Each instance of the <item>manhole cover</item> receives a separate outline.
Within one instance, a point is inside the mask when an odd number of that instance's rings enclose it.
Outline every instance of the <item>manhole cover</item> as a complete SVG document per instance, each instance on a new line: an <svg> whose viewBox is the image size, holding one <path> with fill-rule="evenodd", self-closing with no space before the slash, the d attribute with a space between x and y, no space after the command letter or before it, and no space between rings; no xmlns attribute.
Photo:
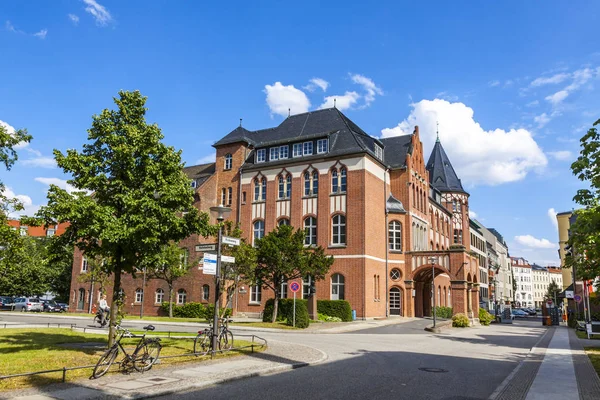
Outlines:
<svg viewBox="0 0 600 400"><path fill-rule="evenodd" d="M448 372L447 370L439 368L417 368L420 370L425 372L440 373L444 373Z"/></svg>

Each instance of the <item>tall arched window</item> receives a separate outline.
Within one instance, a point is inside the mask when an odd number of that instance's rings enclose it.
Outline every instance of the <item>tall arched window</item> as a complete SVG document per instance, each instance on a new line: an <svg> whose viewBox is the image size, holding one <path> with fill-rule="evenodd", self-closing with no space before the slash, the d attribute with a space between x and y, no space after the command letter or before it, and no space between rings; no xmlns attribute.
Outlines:
<svg viewBox="0 0 600 400"><path fill-rule="evenodd" d="M311 275L306 275L303 280L303 291L302 295L304 299L308 298L311 294L310 289L313 283L313 279Z"/></svg>
<svg viewBox="0 0 600 400"><path fill-rule="evenodd" d="M337 170L333 170L331 173L331 187L332 185L331 192L333 193L337 193L338 191L338 174Z"/></svg>
<svg viewBox="0 0 600 400"><path fill-rule="evenodd" d="M232 155L229 153L225 155L224 160L224 169L226 170L230 170L232 167Z"/></svg>
<svg viewBox="0 0 600 400"><path fill-rule="evenodd" d="M139 288L137 288L135 292L135 301L136 303L140 303L143 302L143 289Z"/></svg>
<svg viewBox="0 0 600 400"><path fill-rule="evenodd" d="M232 187L228 187L228 192L227 205L231 205L232 203Z"/></svg>
<svg viewBox="0 0 600 400"><path fill-rule="evenodd" d="M187 294L185 290L183 289L179 289L177 293L177 304L185 304L187 299Z"/></svg>
<svg viewBox="0 0 600 400"><path fill-rule="evenodd" d="M312 217L309 217L304 220L305 236L305 245L311 246L317 244L317 225L316 218Z"/></svg>
<svg viewBox="0 0 600 400"><path fill-rule="evenodd" d="M224 188L222 188L221 193L221 205L226 205L226 189Z"/></svg>
<svg viewBox="0 0 600 400"><path fill-rule="evenodd" d="M266 199L266 195L267 183L266 178L263 177L261 183L262 200L265 201Z"/></svg>
<svg viewBox="0 0 600 400"><path fill-rule="evenodd" d="M283 177L284 176L279 176L278 181L278 198L281 199L285 198L285 181Z"/></svg>
<svg viewBox="0 0 600 400"><path fill-rule="evenodd" d="M340 191L344 194L347 190L346 174L346 170L345 168L341 168L340 173Z"/></svg>
<svg viewBox="0 0 600 400"><path fill-rule="evenodd" d="M396 221L391 221L389 224L389 238L388 236L389 244L389 249L395 251L402 251L402 227L400 222Z"/></svg>
<svg viewBox="0 0 600 400"><path fill-rule="evenodd" d="M311 185L310 178L310 174L307 170L304 175L304 196L309 196L311 192Z"/></svg>
<svg viewBox="0 0 600 400"><path fill-rule="evenodd" d="M342 245L346 244L346 219L344 215L336 214L332 219L332 244L337 245Z"/></svg>
<svg viewBox="0 0 600 400"><path fill-rule="evenodd" d="M259 201L260 199L260 182L257 177L257 179L254 180L254 201Z"/></svg>
<svg viewBox="0 0 600 400"><path fill-rule="evenodd" d="M160 288L156 290L155 295L155 303L158 304L162 304L164 301L164 293L165 293L163 289Z"/></svg>
<svg viewBox="0 0 600 400"><path fill-rule="evenodd" d="M331 276L331 300L344 300L345 296L344 295L344 288L345 280L343 275L337 273Z"/></svg>
<svg viewBox="0 0 600 400"><path fill-rule="evenodd" d="M314 171L312 175L313 176L312 187L312 193L313 195L317 195L318 193L318 185L319 175L318 171Z"/></svg>
<svg viewBox="0 0 600 400"><path fill-rule="evenodd" d="M204 301L208 301L209 299L210 293L210 289L209 285L203 285L202 290L202 300Z"/></svg>
<svg viewBox="0 0 600 400"><path fill-rule="evenodd" d="M286 218L283 218L278 221L278 226L289 225L290 225L290 220Z"/></svg>
<svg viewBox="0 0 600 400"><path fill-rule="evenodd" d="M263 220L258 220L254 222L253 229L253 234L254 242L258 239L260 239L264 237L264 229L265 229Z"/></svg>
<svg viewBox="0 0 600 400"><path fill-rule="evenodd" d="M286 198L291 198L292 177L289 173L286 178Z"/></svg>

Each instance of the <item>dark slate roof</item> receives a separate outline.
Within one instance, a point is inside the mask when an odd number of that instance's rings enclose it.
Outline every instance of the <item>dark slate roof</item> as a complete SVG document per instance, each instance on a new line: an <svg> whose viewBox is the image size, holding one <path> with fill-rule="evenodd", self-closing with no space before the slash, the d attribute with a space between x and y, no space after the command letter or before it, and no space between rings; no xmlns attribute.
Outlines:
<svg viewBox="0 0 600 400"><path fill-rule="evenodd" d="M394 197L391 193L387 200L386 204L386 208L388 213L396 213L405 214L406 212L405 208L403 206L402 202Z"/></svg>
<svg viewBox="0 0 600 400"><path fill-rule="evenodd" d="M454 169L439 140L435 144L426 167L429 172L430 184L442 192L459 192L466 193L463 188L461 182Z"/></svg>
<svg viewBox="0 0 600 400"><path fill-rule="evenodd" d="M368 153L375 157L375 146L376 142L384 148L382 141L369 135L336 108L329 108L290 116L283 121L278 127L254 131L250 131L242 127L238 127L213 145L214 147L237 142L244 142L255 148L263 148L280 144L286 144L319 138L329 138L329 152L324 156L335 156L359 153ZM243 167L251 167L254 163L254 150L249 155ZM304 161L323 158L323 154L315 155L301 158ZM263 163L269 165L289 162L292 158Z"/></svg>
<svg viewBox="0 0 600 400"><path fill-rule="evenodd" d="M504 239L502 235L494 228L488 228L488 231L492 233L500 242L501 243L505 246L506 246L505 240Z"/></svg>
<svg viewBox="0 0 600 400"><path fill-rule="evenodd" d="M216 163L207 163L209 164L204 164L186 167L183 168L183 172L191 179L196 181L197 187L201 186L207 179L215 173L215 169Z"/></svg>
<svg viewBox="0 0 600 400"><path fill-rule="evenodd" d="M547 271L547 268L536 264L535 263L531 265L532 269L534 270Z"/></svg>
<svg viewBox="0 0 600 400"><path fill-rule="evenodd" d="M381 139L381 141L385 146L384 151L385 164L391 168L401 168L406 166L406 155L412 153L412 135L407 135L397 136Z"/></svg>

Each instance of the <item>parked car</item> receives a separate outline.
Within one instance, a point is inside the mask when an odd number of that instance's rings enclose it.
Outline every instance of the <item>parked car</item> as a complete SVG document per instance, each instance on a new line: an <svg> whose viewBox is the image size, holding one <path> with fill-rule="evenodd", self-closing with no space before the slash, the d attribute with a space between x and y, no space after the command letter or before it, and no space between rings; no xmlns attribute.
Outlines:
<svg viewBox="0 0 600 400"><path fill-rule="evenodd" d="M32 311L43 312L43 304L39 298L27 297L22 297L18 298L15 298L14 309L16 311Z"/></svg>
<svg viewBox="0 0 600 400"><path fill-rule="evenodd" d="M62 312L62 308L53 300L42 300L43 307L43 311L48 312Z"/></svg>
<svg viewBox="0 0 600 400"><path fill-rule="evenodd" d="M529 314L521 310L517 309L513 309L511 312L514 317L517 318L525 318L529 316Z"/></svg>
<svg viewBox="0 0 600 400"><path fill-rule="evenodd" d="M14 308L14 300L12 297L4 296L0 296L0 310L8 311L12 311Z"/></svg>
<svg viewBox="0 0 600 400"><path fill-rule="evenodd" d="M61 312L67 312L69 307L70 306L66 303L57 303L60 308L61 308Z"/></svg>
<svg viewBox="0 0 600 400"><path fill-rule="evenodd" d="M529 308L521 308L520 310L528 314L529 315L534 316L538 313L533 309Z"/></svg>

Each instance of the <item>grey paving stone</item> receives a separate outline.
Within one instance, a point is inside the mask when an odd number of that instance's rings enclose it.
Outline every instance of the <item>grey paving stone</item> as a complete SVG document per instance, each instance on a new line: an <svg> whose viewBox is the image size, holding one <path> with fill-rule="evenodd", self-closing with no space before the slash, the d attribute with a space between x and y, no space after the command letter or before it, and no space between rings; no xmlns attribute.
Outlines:
<svg viewBox="0 0 600 400"><path fill-rule="evenodd" d="M600 399L600 380L589 358L585 353L580 340L578 339L574 330L569 329L569 338L570 346L573 351L573 360L579 393L582 400L595 400Z"/></svg>
<svg viewBox="0 0 600 400"><path fill-rule="evenodd" d="M131 380L129 381L124 381L113 383L107 384L106 387L114 388L118 389L127 390L134 390L148 387L156 385L154 383L142 382L135 380Z"/></svg>

